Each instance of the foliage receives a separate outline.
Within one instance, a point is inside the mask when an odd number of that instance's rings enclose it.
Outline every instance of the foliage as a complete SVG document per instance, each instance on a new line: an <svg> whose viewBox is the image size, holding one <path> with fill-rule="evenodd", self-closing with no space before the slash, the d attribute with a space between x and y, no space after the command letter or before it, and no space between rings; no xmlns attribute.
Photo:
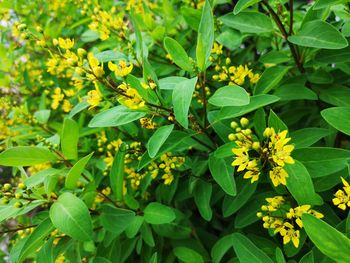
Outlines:
<svg viewBox="0 0 350 263"><path fill-rule="evenodd" d="M125 1L81 0L2 0L0 4L0 171L1 175L0 218L3 262L141 262L349 262L350 187L349 180L350 142L350 111L349 66L350 6L348 1L224 0L135 0Z"/></svg>

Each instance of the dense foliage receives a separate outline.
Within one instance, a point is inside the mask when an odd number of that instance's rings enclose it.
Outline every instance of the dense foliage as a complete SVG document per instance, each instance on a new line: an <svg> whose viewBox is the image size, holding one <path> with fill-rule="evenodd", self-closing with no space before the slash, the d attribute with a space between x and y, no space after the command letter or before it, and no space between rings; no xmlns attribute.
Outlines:
<svg viewBox="0 0 350 263"><path fill-rule="evenodd" d="M88 0L1 0L0 5L0 161L1 184L0 209L2 262L91 262L95 263L122 262L244 262L278 262L350 262L350 217L348 211L350 204L349 164L350 158L350 50L347 39L350 35L350 3L345 0L294 1L290 0L213 0L132 0L128 1Z"/></svg>

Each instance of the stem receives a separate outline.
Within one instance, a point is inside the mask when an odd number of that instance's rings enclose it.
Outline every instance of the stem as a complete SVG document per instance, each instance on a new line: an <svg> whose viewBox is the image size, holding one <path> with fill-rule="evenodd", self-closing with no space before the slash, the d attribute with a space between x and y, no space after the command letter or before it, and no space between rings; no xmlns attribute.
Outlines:
<svg viewBox="0 0 350 263"><path fill-rule="evenodd" d="M0 231L0 235L8 233L16 232L22 230L24 230L30 228L38 226L36 225L28 225L30 226L26 226L13 229L3 230L5 231Z"/></svg>
<svg viewBox="0 0 350 263"><path fill-rule="evenodd" d="M289 30L289 35L292 35L293 31L293 22L294 10L293 6L294 8L294 2L293 0L289 0L290 17Z"/></svg>
<svg viewBox="0 0 350 263"><path fill-rule="evenodd" d="M203 73L199 75L199 80L201 88L203 101L204 120L204 129L206 128L207 124L207 103L205 87L206 76L205 71Z"/></svg>
<svg viewBox="0 0 350 263"><path fill-rule="evenodd" d="M302 64L299 59L298 53L296 48L292 43L288 41L288 36L289 36L280 19L278 16L269 4L267 0L263 0L262 3L268 10L271 16L278 27L283 36L283 37L286 41L289 47L295 62L300 72L304 74L305 70Z"/></svg>

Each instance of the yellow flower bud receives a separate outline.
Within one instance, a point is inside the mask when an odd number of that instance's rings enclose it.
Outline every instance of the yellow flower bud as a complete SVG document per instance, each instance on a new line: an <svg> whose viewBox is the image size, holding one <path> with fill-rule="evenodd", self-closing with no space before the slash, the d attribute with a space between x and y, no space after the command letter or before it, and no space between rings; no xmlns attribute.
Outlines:
<svg viewBox="0 0 350 263"><path fill-rule="evenodd" d="M237 122L233 121L230 123L231 128L234 129L238 127L238 126Z"/></svg>
<svg viewBox="0 0 350 263"><path fill-rule="evenodd" d="M244 117L240 119L240 123L242 127L245 127L249 125L249 120L246 118Z"/></svg>

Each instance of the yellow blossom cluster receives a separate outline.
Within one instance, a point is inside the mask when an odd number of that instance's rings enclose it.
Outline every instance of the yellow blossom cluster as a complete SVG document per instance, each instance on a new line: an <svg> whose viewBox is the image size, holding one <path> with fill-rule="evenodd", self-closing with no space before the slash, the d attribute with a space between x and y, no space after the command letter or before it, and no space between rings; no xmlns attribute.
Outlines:
<svg viewBox="0 0 350 263"><path fill-rule="evenodd" d="M144 107L145 106L145 102L136 89L133 88L128 84L124 82L118 86L118 88L121 92L123 95L118 98L118 101L125 106L131 109L139 109Z"/></svg>
<svg viewBox="0 0 350 263"><path fill-rule="evenodd" d="M295 146L287 144L290 140L287 136L288 131L286 130L276 133L274 128L265 128L264 135L266 139L262 144L256 140L250 128L248 128L249 120L245 118L240 118L240 127L234 120L231 124L231 128L235 129L235 133L229 134L228 138L236 143L238 146L232 149L233 154L236 156L231 166L237 166L237 172L245 171L243 178L247 179L251 179L251 183L252 183L258 180L262 170L268 170L270 179L275 187L281 184L286 186L286 179L288 176L287 172L282 168L286 164L293 164L294 160L290 155Z"/></svg>
<svg viewBox="0 0 350 263"><path fill-rule="evenodd" d="M101 40L105 40L109 38L112 32L113 33L120 38L125 38L128 27L127 28L128 23L124 21L124 16L122 12L118 12L115 6L112 7L110 11L102 10L100 6L95 6L93 10L91 17L92 22L89 24L89 28L93 31L97 31Z"/></svg>
<svg viewBox="0 0 350 263"><path fill-rule="evenodd" d="M223 52L223 45L216 43L214 43L211 53L210 60L213 64L214 69L217 74L214 74L212 77L213 80L226 83L229 85L243 85L248 78L251 84L256 84L260 78L260 74L256 73L253 73L252 69L251 69L246 65L242 65L234 66L231 61L230 57L224 57ZM224 59L223 64L221 61Z"/></svg>
<svg viewBox="0 0 350 263"><path fill-rule="evenodd" d="M344 210L348 207L350 207L350 186L348 182L342 177L341 176L341 180L344 186L342 191L340 188L334 195L335 196L332 200L334 205L343 210Z"/></svg>
<svg viewBox="0 0 350 263"><path fill-rule="evenodd" d="M261 212L257 212L257 216L263 220L263 227L275 231L272 233L276 234L278 233L283 239L283 244L287 244L291 241L295 247L299 247L300 239L300 232L303 227L303 224L301 218L302 214L307 213L312 215L318 218L323 218L323 214L315 210L311 209L311 205L304 205L298 206L293 208L289 202L287 202L283 196L274 196L276 197L266 198L267 204L261 207Z"/></svg>
<svg viewBox="0 0 350 263"><path fill-rule="evenodd" d="M140 121L141 127L148 129L155 129L156 127L156 123L152 121L152 119L145 117L143 118L141 118Z"/></svg>
<svg viewBox="0 0 350 263"><path fill-rule="evenodd" d="M182 3L191 7L196 8L194 9L199 9L203 8L205 1L206 0L182 0Z"/></svg>
<svg viewBox="0 0 350 263"><path fill-rule="evenodd" d="M131 72L133 68L133 64L131 63L130 62L128 66L128 63L124 60L120 60L117 65L110 61L108 63L108 68L118 77L122 77L126 76L131 73Z"/></svg>

